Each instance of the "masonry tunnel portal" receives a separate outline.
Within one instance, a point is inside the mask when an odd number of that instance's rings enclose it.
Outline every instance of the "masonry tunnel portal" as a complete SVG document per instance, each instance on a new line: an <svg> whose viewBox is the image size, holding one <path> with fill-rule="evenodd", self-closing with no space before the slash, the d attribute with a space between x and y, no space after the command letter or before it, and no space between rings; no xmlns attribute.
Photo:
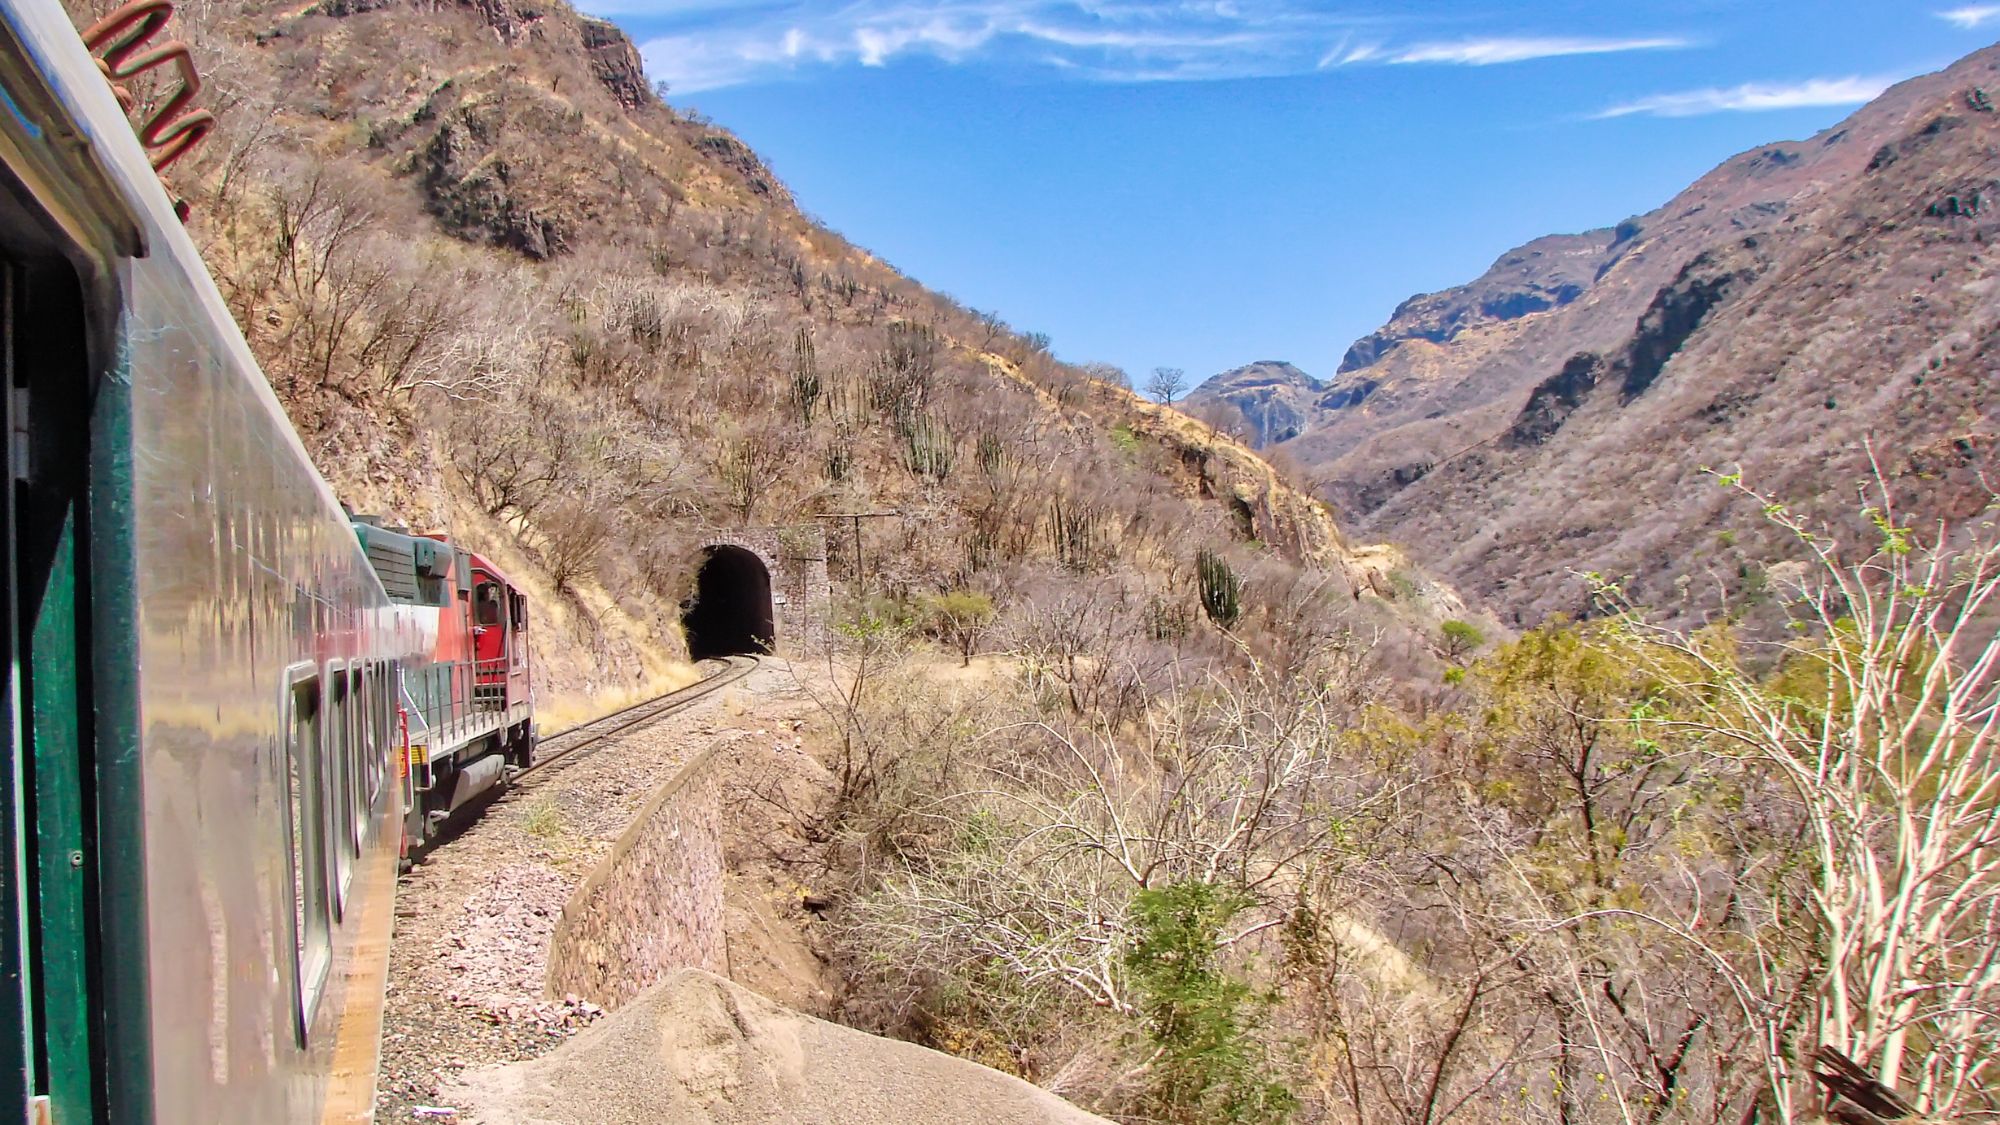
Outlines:
<svg viewBox="0 0 2000 1125"><path fill-rule="evenodd" d="M692 600L685 606L682 620L690 659L701 660L740 654L766 654L775 650L775 617L771 573L756 553L742 547L725 544L708 547L703 554Z"/></svg>

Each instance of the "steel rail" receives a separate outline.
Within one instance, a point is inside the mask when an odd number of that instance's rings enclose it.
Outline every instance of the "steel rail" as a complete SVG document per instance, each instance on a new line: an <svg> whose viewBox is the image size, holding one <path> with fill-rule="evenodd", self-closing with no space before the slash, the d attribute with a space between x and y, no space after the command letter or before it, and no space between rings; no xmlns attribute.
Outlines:
<svg viewBox="0 0 2000 1125"><path fill-rule="evenodd" d="M536 759L530 767L515 774L510 788L521 789L526 780L550 766L564 762L609 738L671 714L705 696L746 676L759 665L755 656L737 655L725 658L728 667L696 683L573 727L538 741ZM545 753L549 743L573 739L559 748Z"/></svg>

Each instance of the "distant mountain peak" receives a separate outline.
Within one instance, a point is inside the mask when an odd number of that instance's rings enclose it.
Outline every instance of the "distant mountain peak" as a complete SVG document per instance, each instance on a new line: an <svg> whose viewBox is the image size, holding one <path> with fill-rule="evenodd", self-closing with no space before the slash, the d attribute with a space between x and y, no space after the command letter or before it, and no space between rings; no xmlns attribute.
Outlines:
<svg viewBox="0 0 2000 1125"><path fill-rule="evenodd" d="M1257 450L1299 436L1314 411L1314 401L1325 392L1327 385L1286 360L1260 360L1211 376L1184 400L1185 409L1202 415L1221 428L1236 434Z"/></svg>

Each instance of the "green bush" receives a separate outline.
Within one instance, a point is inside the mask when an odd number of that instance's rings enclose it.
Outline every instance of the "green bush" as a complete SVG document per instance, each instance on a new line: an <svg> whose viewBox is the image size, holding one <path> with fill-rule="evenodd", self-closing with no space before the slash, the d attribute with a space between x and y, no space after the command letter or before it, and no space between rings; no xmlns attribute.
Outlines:
<svg viewBox="0 0 2000 1125"><path fill-rule="evenodd" d="M1134 898L1130 919L1135 940L1123 957L1138 995L1147 1033L1158 1051L1152 1070L1152 1094L1158 1115L1169 1122L1286 1122L1298 1104L1285 1086L1264 1076L1269 1062L1262 1044L1252 1032L1266 1002L1244 980L1225 970L1218 959L1223 930L1252 902L1243 892L1203 882L1186 882L1140 891Z"/></svg>
<svg viewBox="0 0 2000 1125"><path fill-rule="evenodd" d="M949 641L960 654L962 667L969 666L970 657L976 650L979 639L995 617L995 605L990 595L970 590L955 590L927 598L925 605L931 629L938 635Z"/></svg>
<svg viewBox="0 0 2000 1125"><path fill-rule="evenodd" d="M1453 619L1442 622L1440 628L1443 652L1447 659L1457 661L1484 646L1486 642L1485 634L1474 625L1462 620Z"/></svg>

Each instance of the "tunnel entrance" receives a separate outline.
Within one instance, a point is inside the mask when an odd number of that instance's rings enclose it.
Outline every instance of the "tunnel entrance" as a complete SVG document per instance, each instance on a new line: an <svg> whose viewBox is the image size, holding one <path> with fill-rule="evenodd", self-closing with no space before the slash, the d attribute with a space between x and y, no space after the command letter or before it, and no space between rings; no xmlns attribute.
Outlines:
<svg viewBox="0 0 2000 1125"><path fill-rule="evenodd" d="M731 544L707 547L697 576L694 597L685 607L682 620L690 659L701 660L740 654L766 654L775 650L775 621L770 572L755 552Z"/></svg>

